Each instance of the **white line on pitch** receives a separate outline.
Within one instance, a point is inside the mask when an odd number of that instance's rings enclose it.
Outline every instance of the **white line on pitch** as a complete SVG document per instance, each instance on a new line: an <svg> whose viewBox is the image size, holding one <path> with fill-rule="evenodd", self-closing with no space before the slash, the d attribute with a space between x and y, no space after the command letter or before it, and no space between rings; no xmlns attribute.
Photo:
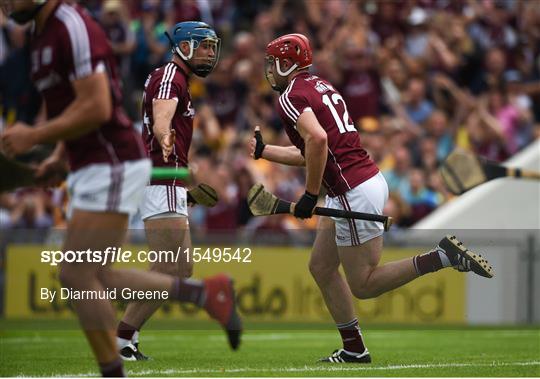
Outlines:
<svg viewBox="0 0 540 379"><path fill-rule="evenodd" d="M354 367L337 365L333 366L311 366L278 368L251 368L247 367L243 368L227 369L192 369L178 370L174 369L158 370L144 370L140 371L132 370L128 370L128 374L133 375L149 375L153 376L168 375L210 374L243 373L282 373L305 372L315 372L319 371L334 372L361 371L398 370L403 370L423 368L423 369L440 368L479 367L529 366L540 366L540 361L527 361L523 362L502 362L480 363L450 363L428 364L395 365L379 366L371 366L363 365ZM55 377L89 377L96 376L98 372L88 372L88 373L56 375Z"/></svg>

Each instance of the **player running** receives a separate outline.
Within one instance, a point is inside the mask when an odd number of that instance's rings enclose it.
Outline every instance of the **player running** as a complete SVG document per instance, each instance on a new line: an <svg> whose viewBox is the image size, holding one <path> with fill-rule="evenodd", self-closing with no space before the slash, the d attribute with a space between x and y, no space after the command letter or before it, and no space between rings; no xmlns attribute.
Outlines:
<svg viewBox="0 0 540 379"><path fill-rule="evenodd" d="M210 26L202 22L189 21L178 23L173 27L171 44L172 58L170 62L152 72L146 80L143 98L143 137L147 154L151 159L154 167L188 167L188 154L193 132L193 120L195 112L192 106L188 82L189 75L194 74L200 77L206 77L216 66L219 56L220 41L215 32ZM188 195L184 183L178 180L152 180L145 189L141 209L142 218L144 222L149 248L154 251L165 250L176 251L180 245L183 250L192 248L188 220ZM139 350L139 331L144 324L161 305L159 301L130 303L123 318L118 327L117 336L121 355L124 360L144 360L149 359ZM184 278L191 276L192 270L192 261L181 260L176 264L172 262L157 262L150 269ZM234 349L238 348L241 326L239 318L233 318L230 325L226 325L230 345ZM233 292L231 280L227 276L222 276L223 285L229 287ZM202 287L202 282L189 281L191 286Z"/></svg>
<svg viewBox="0 0 540 379"><path fill-rule="evenodd" d="M47 120L32 127L19 122L8 128L0 137L3 150L11 156L26 152L37 144L58 142L55 152L37 169L41 179L57 171L57 166L68 160L71 172L67 179L70 196L69 211L70 216L63 250L100 250L121 245L125 237L129 214L135 212L150 176L151 162L146 156L140 138L121 108L121 92L113 55L104 33L88 13L79 6L57 0L1 0L2 10L20 24L35 21L31 44L31 77L43 97L47 112ZM237 319L233 290L229 281L220 276L206 279L203 283L188 281L170 275L136 270L115 270L98 262L70 263L62 262L59 275L63 286L77 290L98 292L113 289L148 290L165 291L170 299L194 303L205 308L207 312L225 326ZM124 376L123 365L116 346L115 313L111 302L106 299L72 301L74 307L98 363L103 376Z"/></svg>
<svg viewBox="0 0 540 379"><path fill-rule="evenodd" d="M305 193L296 204L294 215L300 219L311 218L322 183L326 189L326 207L369 213L381 214L388 196L388 189L385 179L361 145L359 135L349 115L343 98L328 81L307 72L312 63L312 50L307 38L300 34L288 34L274 40L266 46L265 69L266 77L273 89L280 92L278 111L293 146L284 147L264 144L258 127L255 128L255 136L250 142L251 153L255 160L261 158L282 164L306 167L306 184ZM383 224L367 221L321 217L309 264L310 271L318 285L343 341L343 347L320 361L336 363L371 363L370 354L364 343L354 310L352 295L360 299L373 298L401 286L422 275L451 266L460 271L472 271L481 276L493 277L492 268L482 257L469 251L453 235L443 238L437 247L426 253L402 260L379 265L383 243ZM340 263L344 268L345 280L338 270Z"/></svg>

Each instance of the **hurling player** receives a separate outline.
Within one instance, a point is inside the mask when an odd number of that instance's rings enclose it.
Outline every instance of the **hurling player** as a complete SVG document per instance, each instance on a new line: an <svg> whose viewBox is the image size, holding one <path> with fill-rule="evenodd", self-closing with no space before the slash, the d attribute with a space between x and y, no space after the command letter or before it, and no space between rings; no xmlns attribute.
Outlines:
<svg viewBox="0 0 540 379"><path fill-rule="evenodd" d="M265 68L266 78L274 90L279 91L278 112L285 125L285 129L293 145L288 147L265 145L258 127L255 128L255 136L250 142L251 154L256 159L263 158L277 163L306 167L306 191L296 204L293 214L300 219L311 218L322 185L326 188L326 207L369 213L381 214L388 197L388 189L385 179L360 143L359 135L348 113L347 107L342 97L329 82L307 71L312 63L312 50L307 38L300 34L290 34L277 38L266 46ZM321 217L309 264L310 270L319 287L343 341L343 347L320 361L336 363L350 362L369 363L371 358L363 340L353 306L353 295L360 299L372 298L403 285L420 276L447 267L453 267L461 271L473 271L481 276L492 277L492 270L488 263L479 256L469 251L454 237L444 237L437 247L426 253L402 260L379 265L383 244L383 227L380 223L349 219ZM344 267L345 279L338 270L340 264Z"/></svg>
<svg viewBox="0 0 540 379"><path fill-rule="evenodd" d="M206 77L213 69L218 61L220 41L215 32L210 26L202 22L187 21L176 24L172 30L172 58L170 62L152 72L146 80L143 98L143 137L147 154L151 159L154 167L188 167L188 154L193 132L193 120L195 112L192 106L188 83L189 75L194 74L200 77ZM184 183L178 180L152 180L145 189L141 209L142 218L144 222L149 248L154 251L167 250L176 251L180 246L183 250L192 248L188 220L188 195ZM126 360L147 360L139 349L138 338L141 327L162 304L158 301L130 303L118 328L118 343L122 358ZM184 259L177 262L157 262L150 269L184 278L192 275L192 261ZM241 326L240 320L236 314L224 326L227 331L230 344L233 349L238 348ZM212 277L210 282L227 288L232 297L234 293L231 279L223 275ZM185 280L183 285L201 289L204 283L193 280ZM200 306L205 301L201 297Z"/></svg>
<svg viewBox="0 0 540 379"><path fill-rule="evenodd" d="M38 174L46 178L61 162L68 160L71 171L67 179L70 196L69 219L63 250L100 250L121 245L125 237L129 214L136 211L151 171L151 161L147 158L139 136L121 108L121 92L113 54L103 31L82 7L58 0L0 0L2 10L17 22L23 24L34 20L30 50L31 58L31 78L43 97L47 113L46 121L32 127L19 122L8 128L0 137L3 150L7 154L13 156L26 152L36 145L44 143L57 143L56 152L38 168ZM169 298L203 305L210 315L225 325L236 313L230 285L223 281L210 280L202 287L162 273L133 270L115 270L98 262L74 263L62 262L59 275L62 285L73 290L103 292L107 289L153 290L166 292ZM90 344L103 376L124 376L123 367L116 344L116 325L114 309L108 298L72 301L82 327Z"/></svg>

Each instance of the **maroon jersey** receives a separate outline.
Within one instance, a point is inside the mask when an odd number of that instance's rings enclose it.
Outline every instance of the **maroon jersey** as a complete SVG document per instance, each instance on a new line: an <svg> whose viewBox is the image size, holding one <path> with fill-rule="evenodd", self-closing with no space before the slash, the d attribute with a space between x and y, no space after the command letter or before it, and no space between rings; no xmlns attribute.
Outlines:
<svg viewBox="0 0 540 379"><path fill-rule="evenodd" d="M187 75L176 63L171 62L151 72L146 81L143 99L143 138L148 155L151 159L154 167L188 167L188 154L193 132L193 120L195 112L191 104L191 97L188 88ZM153 100L160 100L174 99L177 103L176 110L171 122L171 128L175 130L176 134L174 149L167 162L164 162L161 147L154 135L152 127L154 123L153 110ZM183 182L176 180L153 180L150 184L166 184L184 186Z"/></svg>
<svg viewBox="0 0 540 379"><path fill-rule="evenodd" d="M76 170L90 164L99 163L117 164L124 161L144 158L144 151L140 139L131 122L125 114L121 106L122 96L113 53L103 31L85 10L78 6L73 6L60 2L51 14L41 32L33 36L31 44L32 80L44 98L48 119L58 116L75 100L75 93L72 82L99 72L105 72L108 76L113 105L112 117L97 129L77 138L65 141L70 163L71 170Z"/></svg>
<svg viewBox="0 0 540 379"><path fill-rule="evenodd" d="M281 118L286 124L286 131L292 143L304 153L304 141L296 129L296 125L299 115L305 111L313 111L320 124L327 133L328 147L328 157L323 178L323 185L327 188L329 196L333 197L341 195L377 174L379 170L361 145L359 136L349 115L344 100L329 82L306 72L298 75L294 78L279 98L278 109Z"/></svg>

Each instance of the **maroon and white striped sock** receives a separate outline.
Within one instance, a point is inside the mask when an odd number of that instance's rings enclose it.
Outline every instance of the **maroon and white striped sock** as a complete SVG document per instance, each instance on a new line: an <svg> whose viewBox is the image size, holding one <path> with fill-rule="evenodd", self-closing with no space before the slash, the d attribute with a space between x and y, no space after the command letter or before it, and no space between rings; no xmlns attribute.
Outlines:
<svg viewBox="0 0 540 379"><path fill-rule="evenodd" d="M360 328L358 322L357 318L355 318L349 322L336 325L341 336L343 343L343 347L347 352L356 353L363 353L366 348L364 344Z"/></svg>
<svg viewBox="0 0 540 379"><path fill-rule="evenodd" d="M435 272L443 268L452 266L451 262L445 252L441 248L437 248L421 255L418 255L412 258L414 266L418 275L423 275L431 272Z"/></svg>

